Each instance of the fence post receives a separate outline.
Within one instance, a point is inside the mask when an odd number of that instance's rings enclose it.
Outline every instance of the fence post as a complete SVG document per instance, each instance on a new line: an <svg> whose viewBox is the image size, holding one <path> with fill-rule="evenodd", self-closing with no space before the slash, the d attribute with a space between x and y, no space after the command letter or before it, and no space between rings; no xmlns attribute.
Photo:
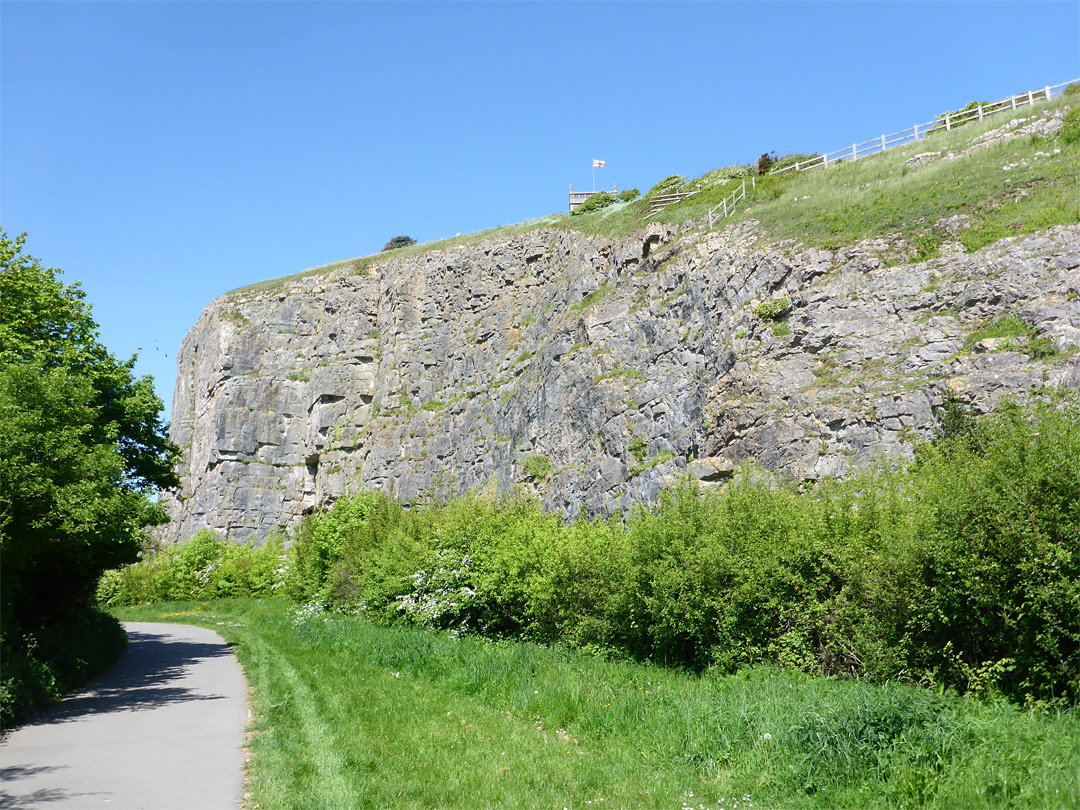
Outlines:
<svg viewBox="0 0 1080 810"><path fill-rule="evenodd" d="M1029 90L1027 94L1028 98L1028 103L1029 105L1033 104L1033 91Z"/></svg>
<svg viewBox="0 0 1080 810"><path fill-rule="evenodd" d="M1017 107L1016 101L1016 97L1015 95L1011 97L1011 102L1012 110L1015 111Z"/></svg>
<svg viewBox="0 0 1080 810"><path fill-rule="evenodd" d="M917 141L919 138L918 124L914 125L914 139Z"/></svg>
<svg viewBox="0 0 1080 810"><path fill-rule="evenodd" d="M945 119L946 126L946 130L949 131L951 130L950 117L948 113L946 113L944 117Z"/></svg>
<svg viewBox="0 0 1080 810"><path fill-rule="evenodd" d="M1045 90L1046 98L1047 100L1051 100L1051 91L1050 86L1046 86Z"/></svg>
<svg viewBox="0 0 1080 810"><path fill-rule="evenodd" d="M794 170L797 172L800 171L800 163L797 161L795 164Z"/></svg>
<svg viewBox="0 0 1080 810"><path fill-rule="evenodd" d="M852 158L853 160L857 160L857 145L853 143L852 150Z"/></svg>
<svg viewBox="0 0 1080 810"><path fill-rule="evenodd" d="M977 108L978 112L978 118L980 122L983 121L983 107L980 103Z"/></svg>
<svg viewBox="0 0 1080 810"><path fill-rule="evenodd" d="M823 157L823 164L824 168L828 168L828 156L827 154L823 154L822 159Z"/></svg>
<svg viewBox="0 0 1080 810"><path fill-rule="evenodd" d="M726 197L723 201L723 202L724 215L726 219L728 216L727 201Z"/></svg>
<svg viewBox="0 0 1080 810"><path fill-rule="evenodd" d="M756 177L752 175L752 188L756 190Z"/></svg>

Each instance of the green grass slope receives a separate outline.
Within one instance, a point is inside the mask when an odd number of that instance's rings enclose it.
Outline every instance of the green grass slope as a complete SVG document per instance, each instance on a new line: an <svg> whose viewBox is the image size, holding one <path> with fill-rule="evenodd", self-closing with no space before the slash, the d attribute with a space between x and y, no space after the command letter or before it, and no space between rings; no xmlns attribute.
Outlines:
<svg viewBox="0 0 1080 810"><path fill-rule="evenodd" d="M906 685L813 678L794 672L759 667L734 676L694 674L568 652L564 648L451 636L413 628L382 628L356 618L270 600L176 603L120 610L121 619L191 623L217 630L234 646L247 672L256 713L250 745L249 806L267 808L413 807L716 808L1064 808L1080 806L1080 719L1075 712L1025 712L1005 703L971 700Z"/></svg>
<svg viewBox="0 0 1080 810"><path fill-rule="evenodd" d="M1036 120L1063 114L1080 103L1080 94L1073 93L1012 112L999 113L950 131L938 130L914 142L864 158L796 173L792 171L756 178L731 217L713 222L714 231L751 218L760 222L770 241L795 239L809 245L835 247L886 234L899 234L912 248L907 258L920 260L935 257L942 243L954 237L937 223L960 214L969 218L968 226L956 237L969 252L1002 238L1036 232L1056 225L1080 223L1080 143L1061 134L1033 135L998 141L985 136L1008 126L1015 119ZM526 222L320 266L286 278L267 280L234 292L269 290L288 280L351 266L364 273L389 257L401 258L476 243L492 238L507 238L543 228L564 228L590 235L616 237L633 233L653 223L680 224L690 222L703 231L709 229L706 214L757 172L754 163L719 168L698 178L668 177L638 200L584 215L554 214ZM688 199L649 218L652 200L658 193L697 192ZM921 165L904 166L913 156L936 151L942 155Z"/></svg>

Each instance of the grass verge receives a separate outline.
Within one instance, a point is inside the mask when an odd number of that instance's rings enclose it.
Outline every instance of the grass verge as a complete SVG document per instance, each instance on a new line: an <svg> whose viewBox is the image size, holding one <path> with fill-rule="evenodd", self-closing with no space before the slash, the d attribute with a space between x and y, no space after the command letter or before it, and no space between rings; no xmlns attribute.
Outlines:
<svg viewBox="0 0 1080 810"><path fill-rule="evenodd" d="M698 675L529 644L448 635L409 627L381 628L357 618L271 600L225 600L199 603L173 603L116 610L122 620L186 622L217 630L234 646L247 674L256 710L250 772L251 806L270 808L543 806L572 808L601 807L996 808L1080 806L1080 717L1076 711L1036 712L907 685L826 679L770 668L754 668L736 676Z"/></svg>

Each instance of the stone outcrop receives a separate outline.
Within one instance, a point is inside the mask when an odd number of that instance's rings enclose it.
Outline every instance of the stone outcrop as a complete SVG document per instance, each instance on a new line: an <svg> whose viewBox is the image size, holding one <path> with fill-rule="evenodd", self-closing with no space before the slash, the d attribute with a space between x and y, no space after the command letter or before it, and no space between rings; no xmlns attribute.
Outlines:
<svg viewBox="0 0 1080 810"><path fill-rule="evenodd" d="M488 486L533 488L549 508L571 515L616 510L656 498L662 487L689 473L709 486L729 478L746 458L802 481L840 475L875 458L910 459L914 442L935 432L934 410L949 393L986 411L1004 397L1053 383L1080 387L1080 292L1080 227L1061 227L1031 237L1010 239L969 255L961 249L925 263L896 263L906 252L898 237L885 237L835 251L772 243L751 220L716 233L657 225L632 237L605 239L553 228L400 258L390 254L222 296L207 308L180 347L171 437L184 450L181 491L165 499L174 521L163 529L164 540L185 539L203 527L260 543L277 525L293 529L303 515L348 492L381 487L410 502L425 494ZM1028 335L978 341L969 337L981 326L1014 315L1030 327Z"/></svg>

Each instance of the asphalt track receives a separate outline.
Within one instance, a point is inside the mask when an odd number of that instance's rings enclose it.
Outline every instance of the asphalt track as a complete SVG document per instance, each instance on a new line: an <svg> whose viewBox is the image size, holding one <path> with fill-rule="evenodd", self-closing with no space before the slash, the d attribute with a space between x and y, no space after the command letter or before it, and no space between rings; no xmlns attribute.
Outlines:
<svg viewBox="0 0 1080 810"><path fill-rule="evenodd" d="M186 625L125 623L130 642L120 660L98 680L23 727L13 730L0 745L0 808L6 810L79 808L167 810L212 810L238 807L242 797L243 735L247 719L245 679L236 658L221 637L211 631Z"/></svg>

